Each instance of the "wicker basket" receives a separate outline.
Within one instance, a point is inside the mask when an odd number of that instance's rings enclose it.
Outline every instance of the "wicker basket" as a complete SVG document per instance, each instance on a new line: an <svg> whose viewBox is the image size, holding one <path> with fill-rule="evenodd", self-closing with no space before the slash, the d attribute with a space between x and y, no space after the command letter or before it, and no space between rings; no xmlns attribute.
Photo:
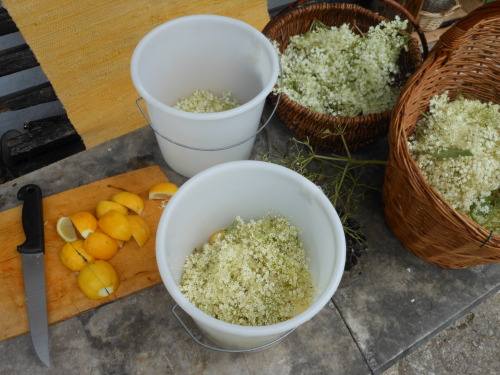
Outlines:
<svg viewBox="0 0 500 375"><path fill-rule="evenodd" d="M390 111L354 117L337 117L315 112L295 102L285 95L282 95L277 110L278 115L288 128L292 130L298 138L304 139L308 138L311 144L320 149L336 152L341 152L345 150L341 137L335 134L341 128L345 127L344 136L350 150L354 151L370 143L377 137L388 132ZM365 8L353 4L325 3L306 4L310 1L301 1L293 2L272 18L263 31L268 38L278 42L282 53L286 48L291 36L301 34L307 31L314 20L318 20L328 26L340 26L345 23L356 25L355 30L367 31L370 26L374 26L387 19ZM409 51L402 53L399 64L402 75L413 73L422 61L422 53L415 38L411 38L409 45ZM427 53L427 43L423 32L411 14L398 3L392 0L383 0L405 15L413 25L420 37L425 57ZM269 98L275 105L276 99L275 94L270 94Z"/></svg>
<svg viewBox="0 0 500 375"><path fill-rule="evenodd" d="M408 138L414 131L417 123L428 110L430 98L447 90L452 93L458 90L484 102L500 103L500 2L498 1L478 8L465 17L443 34L421 67L414 74L401 92L390 124L389 135L390 152L383 189L384 207L386 219L393 233L407 249L426 261L444 268L462 268L500 261L500 237L455 210L432 188L428 184L409 153Z"/></svg>
<svg viewBox="0 0 500 375"><path fill-rule="evenodd" d="M424 31L432 31L438 29L446 18L451 15L461 7L458 0L442 0L440 1L432 0L426 2L423 7L419 14L418 22Z"/></svg>

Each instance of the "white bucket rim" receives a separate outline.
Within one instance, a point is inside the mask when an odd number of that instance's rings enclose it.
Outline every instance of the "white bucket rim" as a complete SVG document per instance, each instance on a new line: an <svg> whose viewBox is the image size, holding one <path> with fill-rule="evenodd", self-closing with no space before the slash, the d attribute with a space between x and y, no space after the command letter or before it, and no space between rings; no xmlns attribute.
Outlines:
<svg viewBox="0 0 500 375"><path fill-rule="evenodd" d="M246 326L233 324L219 320L207 314L198 308L184 297L170 273L158 264L161 278L169 293L176 303L192 318L196 321L196 315L203 317L203 325L221 331L232 334L240 334L251 337L277 335L282 334L298 327L312 318L329 302L337 289L342 277L345 264L345 241L341 241L339 256L332 271L332 278L325 289L305 311L283 322L265 326ZM318 186L300 174L280 165L262 161L250 160L242 160L223 163L209 168L197 174L184 183L172 197L165 210L172 209L182 197L189 185L196 183L219 170L254 166L269 169L276 173L283 173L301 180L302 184L310 187L310 192L328 207L332 204ZM334 209L326 211L330 221L342 227L339 216ZM156 251L157 260L164 257L158 245L158 239L161 234L157 234ZM162 227L162 222L169 220L168 214L161 216L158 228Z"/></svg>
<svg viewBox="0 0 500 375"><path fill-rule="evenodd" d="M134 50L131 60L131 77L134 85L139 94L146 102L146 104L150 103L164 111L171 114L185 119L203 121L219 120L234 116L246 111L261 103L272 90L276 83L279 75L279 59L275 49L267 37L257 29L250 25L237 19L225 16L200 14L185 16L170 20L156 27L147 33L140 41ZM221 112L207 113L198 113L188 112L176 109L158 100L147 91L140 82L139 75L139 65L138 60L148 42L166 29L174 27L181 23L191 22L200 20L219 21L244 29L253 34L262 41L271 59L272 65L271 79L257 95L247 102L235 108Z"/></svg>

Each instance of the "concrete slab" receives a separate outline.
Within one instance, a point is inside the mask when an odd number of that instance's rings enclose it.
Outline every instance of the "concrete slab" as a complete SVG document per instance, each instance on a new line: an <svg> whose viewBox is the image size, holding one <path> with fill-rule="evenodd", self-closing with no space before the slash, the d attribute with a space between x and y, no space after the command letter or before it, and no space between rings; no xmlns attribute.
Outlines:
<svg viewBox="0 0 500 375"><path fill-rule="evenodd" d="M415 375L426 374L430 375L459 374L490 375L500 373L500 292L496 294L461 318L448 328L407 356L383 373L383 375Z"/></svg>
<svg viewBox="0 0 500 375"><path fill-rule="evenodd" d="M370 372L349 332L332 303L328 304L316 317L303 325L285 339L269 348L258 352L243 354L222 353L205 349L195 343L181 327L172 314L171 309L174 303L162 284L136 295L116 301L52 326L49 330L52 368L48 369L39 361L34 352L29 334L0 343L0 374L51 374L55 375L78 374L108 375L115 374L261 374L339 374L368 375Z"/></svg>

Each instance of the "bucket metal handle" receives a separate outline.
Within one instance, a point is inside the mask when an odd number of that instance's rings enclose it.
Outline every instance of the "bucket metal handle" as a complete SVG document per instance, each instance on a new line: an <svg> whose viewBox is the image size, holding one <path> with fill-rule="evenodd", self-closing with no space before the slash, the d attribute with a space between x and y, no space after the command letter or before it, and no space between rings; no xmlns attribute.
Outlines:
<svg viewBox="0 0 500 375"><path fill-rule="evenodd" d="M183 328L196 343L204 348L220 352L231 353L244 353L257 351L268 347L282 340L293 332L295 328L291 329L281 336L274 340L268 343L255 347L247 349L227 349L215 347L202 342L194 335L176 311L178 306L176 303L172 308L172 312Z"/></svg>
<svg viewBox="0 0 500 375"><path fill-rule="evenodd" d="M229 149L240 145L245 143L251 139L257 136L267 125L274 115L276 111L281 97L281 93L279 93L278 97L272 112L267 119L263 124L256 132L256 133L239 142L228 146L216 148L201 148L189 146L178 142L172 139L161 134L156 130L141 104L140 105L140 101L145 99L139 97L136 101L136 103L146 120L155 133L162 138L178 146L189 149L197 151L220 151Z"/></svg>

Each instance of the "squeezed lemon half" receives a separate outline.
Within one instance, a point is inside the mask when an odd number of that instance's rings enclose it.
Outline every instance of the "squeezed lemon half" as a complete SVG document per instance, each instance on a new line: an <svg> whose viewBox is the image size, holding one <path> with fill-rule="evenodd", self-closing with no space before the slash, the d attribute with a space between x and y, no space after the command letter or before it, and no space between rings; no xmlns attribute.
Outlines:
<svg viewBox="0 0 500 375"><path fill-rule="evenodd" d="M60 217L57 222L56 227L57 232L62 239L66 242L72 242L78 240L77 235L71 219L70 217Z"/></svg>
<svg viewBox="0 0 500 375"><path fill-rule="evenodd" d="M174 193L178 190L178 186L175 184L170 182L166 182L164 183L160 183L153 185L150 189L148 193L148 198L151 199L170 199Z"/></svg>

